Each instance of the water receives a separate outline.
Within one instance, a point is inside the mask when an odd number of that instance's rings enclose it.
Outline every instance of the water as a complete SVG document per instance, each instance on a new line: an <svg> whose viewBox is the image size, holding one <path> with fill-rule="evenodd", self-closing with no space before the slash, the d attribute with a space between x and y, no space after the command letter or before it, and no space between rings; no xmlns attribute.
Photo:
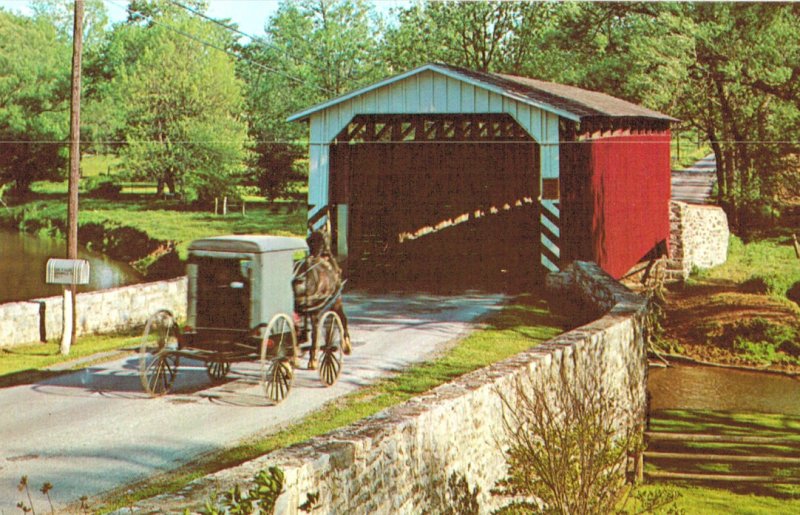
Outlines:
<svg viewBox="0 0 800 515"><path fill-rule="evenodd" d="M52 257L63 258L66 254L66 242L34 237L16 232L0 229L0 285L0 303L24 300L61 294L63 286L45 284L46 261ZM79 287L79 291L90 291L104 289L141 282L143 276L126 263L116 262L100 254L80 249L80 257L90 262L90 284Z"/></svg>
<svg viewBox="0 0 800 515"><path fill-rule="evenodd" d="M712 367L692 366L672 366L664 369L655 368L650 370L649 389L652 395L651 402L651 411L666 409L702 409L747 412L778 413L790 415L800 415L800 377L792 377L774 374L744 371Z"/></svg>

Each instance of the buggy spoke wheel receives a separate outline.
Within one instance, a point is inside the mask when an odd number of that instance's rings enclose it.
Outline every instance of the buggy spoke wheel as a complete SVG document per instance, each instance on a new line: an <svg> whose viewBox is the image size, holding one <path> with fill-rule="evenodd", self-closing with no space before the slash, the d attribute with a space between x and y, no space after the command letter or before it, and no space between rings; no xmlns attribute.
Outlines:
<svg viewBox="0 0 800 515"><path fill-rule="evenodd" d="M213 382L219 382L225 379L230 370L230 362L226 361L210 361L205 363L207 371L210 378Z"/></svg>
<svg viewBox="0 0 800 515"><path fill-rule="evenodd" d="M148 319L140 345L139 372L142 385L145 391L152 396L158 396L168 393L172 387L179 367L178 344L178 327L173 315L168 311L162 310L157 312Z"/></svg>
<svg viewBox="0 0 800 515"><path fill-rule="evenodd" d="M284 361L274 360L269 363L264 386L266 396L274 403L279 403L287 397L292 385L293 375L290 364Z"/></svg>
<svg viewBox="0 0 800 515"><path fill-rule="evenodd" d="M285 399L291 389L293 378L292 361L296 355L297 341L294 325L291 319L286 314L278 314L273 317L266 329L261 347L262 384L266 395L273 403L279 403Z"/></svg>
<svg viewBox="0 0 800 515"><path fill-rule="evenodd" d="M338 379L341 371L343 359L343 354L344 332L341 320L337 313L328 310L323 316L319 324L319 335L318 340L322 344L320 350L321 356L319 370L320 379L325 386L332 386Z"/></svg>

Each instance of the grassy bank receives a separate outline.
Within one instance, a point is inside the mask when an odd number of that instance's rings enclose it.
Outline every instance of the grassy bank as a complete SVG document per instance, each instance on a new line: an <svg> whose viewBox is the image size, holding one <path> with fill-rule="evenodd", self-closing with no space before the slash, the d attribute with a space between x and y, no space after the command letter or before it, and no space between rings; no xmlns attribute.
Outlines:
<svg viewBox="0 0 800 515"><path fill-rule="evenodd" d="M213 201L204 205L188 205L176 199L157 197L154 183L141 184L125 182L119 170L119 159L109 155L86 155L81 162L82 175L79 220L79 242L91 249L106 254L115 259L133 264L146 273L166 251L174 250L180 259L186 259L188 245L193 239L226 234L271 234L289 236L305 236L306 212L302 201L292 198L268 203L254 191L243 191L245 214L240 201L231 199L228 215L215 214L215 206ZM0 226L50 238L64 238L66 233L67 203L67 180L61 181L38 181L31 184L31 193L25 199L3 198L9 209L0 209ZM107 181L112 190L98 189L99 181ZM176 260L172 259L170 266L174 269ZM222 211L221 199L217 210Z"/></svg>
<svg viewBox="0 0 800 515"><path fill-rule="evenodd" d="M712 153L712 150L706 141L700 142L695 134L691 133L681 133L677 132L672 134L671 145L671 154L672 158L671 165L672 169L680 170L688 167ZM680 137L680 143L677 141Z"/></svg>
<svg viewBox="0 0 800 515"><path fill-rule="evenodd" d="M249 233L304 236L306 216L303 210L274 212L263 205L250 209L244 216L240 211L223 216L208 212L183 210L177 203L149 199L134 198L117 200L87 199L82 200L78 226L97 224L109 227L130 227L143 232L153 240L175 242L180 256L185 259L188 243L197 238L224 234ZM48 200L35 200L13 208L11 212L18 225L27 232L40 233L50 236L58 236L66 225L66 205Z"/></svg>
<svg viewBox="0 0 800 515"><path fill-rule="evenodd" d="M705 361L800 371L800 307L787 298L788 291L800 281L800 264L789 237L779 237L745 242L733 236L730 242L727 262L721 266L695 273L686 284L672 286L667 293L662 348L673 353L682 353Z"/></svg>
<svg viewBox="0 0 800 515"><path fill-rule="evenodd" d="M193 239L226 234L269 234L289 236L305 236L306 212L302 209L275 208L262 203L249 206L245 215L240 211L223 216L207 211L188 210L177 201L160 200L152 196L124 195L116 200L82 198L79 216L79 239L81 244L118 260L135 263L141 260L139 269L151 266L154 260L147 257L162 252L166 248L174 248L181 260L186 258L188 245ZM49 238L63 238L66 231L67 205L62 195L40 195L36 198L0 211L0 225Z"/></svg>
<svg viewBox="0 0 800 515"><path fill-rule="evenodd" d="M788 235L756 240L745 243L738 237L732 235L729 245L728 258L725 264L708 270L697 271L689 284L703 284L729 282L743 290L770 295L779 298L785 298L787 292L795 283L800 282L800 259L796 256L791 238Z"/></svg>
<svg viewBox="0 0 800 515"><path fill-rule="evenodd" d="M295 444L349 424L407 400L466 373L516 354L549 339L562 332L569 320L551 315L542 300L530 297L521 297L518 301L484 320L485 328L468 336L437 359L411 367L393 376L337 400L300 422L271 435L242 443L227 450L208 456L163 475L139 484L124 487L106 497L99 509L104 512L125 507L132 501L130 491L135 492L133 501L148 498L161 493L177 491L193 480L211 473L234 466L277 449Z"/></svg>
<svg viewBox="0 0 800 515"><path fill-rule="evenodd" d="M35 382L60 373L46 370L53 365L69 363L75 361L78 368L86 366L84 359L98 354L136 347L139 343L140 333L121 335L89 335L81 337L71 348L69 356L65 357L60 354L60 346L58 342L40 343L4 348L0 348L0 387L6 387L19 384ZM70 370L70 366L63 369Z"/></svg>

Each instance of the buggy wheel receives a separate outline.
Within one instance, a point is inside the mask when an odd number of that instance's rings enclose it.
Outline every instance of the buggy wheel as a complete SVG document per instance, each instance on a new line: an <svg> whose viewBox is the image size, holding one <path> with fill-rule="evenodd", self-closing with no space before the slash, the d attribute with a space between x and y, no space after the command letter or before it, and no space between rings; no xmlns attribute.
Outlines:
<svg viewBox="0 0 800 515"><path fill-rule="evenodd" d="M296 355L297 340L294 325L291 319L286 314L279 314L274 316L267 326L261 348L261 359L262 383L266 397L276 404L284 400L291 389L293 378L292 361Z"/></svg>
<svg viewBox="0 0 800 515"><path fill-rule="evenodd" d="M166 310L160 310L150 317L146 324L140 347L139 372L142 385L145 391L154 397L168 393L174 382L179 367L178 344L178 327L173 314Z"/></svg>
<svg viewBox="0 0 800 515"><path fill-rule="evenodd" d="M333 311L328 311L323 316L319 324L319 334L318 339L321 343L320 351L321 355L319 370L320 379L325 386L331 386L337 382L341 371L343 360L343 352L344 334L343 325L338 314Z"/></svg>
<svg viewBox="0 0 800 515"><path fill-rule="evenodd" d="M230 370L230 362L222 360L224 361L207 361L205 364L208 375L213 382L219 382L225 379Z"/></svg>

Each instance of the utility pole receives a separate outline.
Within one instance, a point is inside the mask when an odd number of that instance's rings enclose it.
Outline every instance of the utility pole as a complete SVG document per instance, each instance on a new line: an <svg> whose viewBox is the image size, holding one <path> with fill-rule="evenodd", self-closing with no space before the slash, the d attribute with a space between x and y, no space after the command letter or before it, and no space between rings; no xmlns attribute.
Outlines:
<svg viewBox="0 0 800 515"><path fill-rule="evenodd" d="M84 7L84 0L75 0L74 6L73 46L70 122L70 143L69 152L70 170L68 188L68 221L67 244L67 259L78 259L77 227L78 215L78 193L80 174L80 115L82 50ZM76 336L76 286L74 282L64 287L64 325L60 350L62 355L69 354L70 347Z"/></svg>

